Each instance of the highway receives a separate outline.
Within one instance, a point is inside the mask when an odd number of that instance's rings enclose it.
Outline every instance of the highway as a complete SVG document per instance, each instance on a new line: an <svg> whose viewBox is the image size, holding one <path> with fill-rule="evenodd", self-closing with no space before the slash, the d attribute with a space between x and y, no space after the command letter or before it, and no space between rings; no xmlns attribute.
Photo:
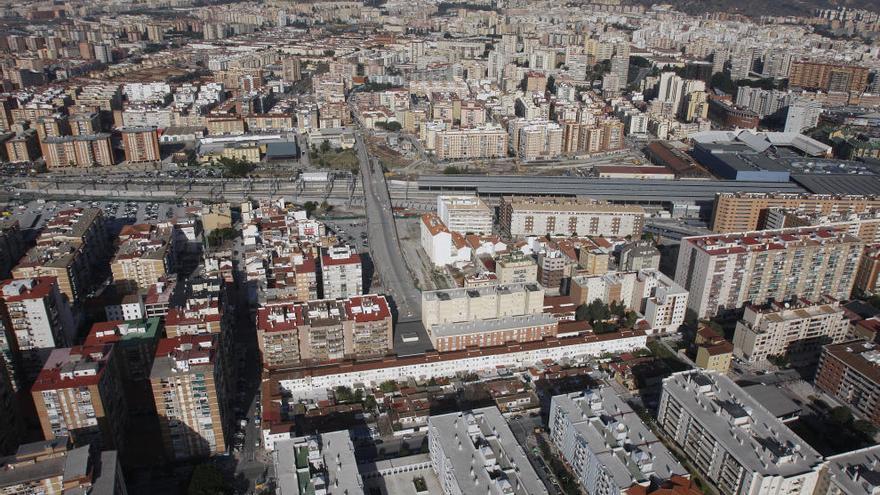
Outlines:
<svg viewBox="0 0 880 495"><path fill-rule="evenodd" d="M380 276L386 295L390 295L397 307L398 321L408 321L420 319L421 295L413 283L414 277L409 273L399 243L398 235L392 211L392 205L384 175L380 166L370 159L362 134L356 133L356 145L364 192L369 243L374 266Z"/></svg>

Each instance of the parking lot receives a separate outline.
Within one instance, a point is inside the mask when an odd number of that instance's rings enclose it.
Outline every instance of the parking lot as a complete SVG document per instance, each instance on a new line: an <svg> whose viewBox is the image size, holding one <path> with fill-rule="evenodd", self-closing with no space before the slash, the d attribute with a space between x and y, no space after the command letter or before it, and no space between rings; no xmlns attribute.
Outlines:
<svg viewBox="0 0 880 495"><path fill-rule="evenodd" d="M23 203L11 201L4 211L4 215L19 220L22 229L40 230L47 221L60 211L70 208L100 208L108 218L120 219L125 223L135 223L171 221L176 218L181 219L186 217L186 206L181 203L171 203L120 201L52 201L36 200Z"/></svg>

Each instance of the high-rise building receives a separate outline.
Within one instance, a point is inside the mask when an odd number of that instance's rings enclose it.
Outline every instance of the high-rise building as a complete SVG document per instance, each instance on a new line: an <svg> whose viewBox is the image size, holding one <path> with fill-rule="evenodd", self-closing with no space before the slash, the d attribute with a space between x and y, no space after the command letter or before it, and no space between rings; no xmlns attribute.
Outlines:
<svg viewBox="0 0 880 495"><path fill-rule="evenodd" d="M122 321L120 320L94 323L83 345L91 347L113 344L116 358L115 363L119 368L124 387L128 410L149 413L153 408L150 381L150 374L158 340L160 336L160 319L156 317L146 319Z"/></svg>
<svg viewBox="0 0 880 495"><path fill-rule="evenodd" d="M125 160L129 163L155 162L161 160L158 138L158 134L156 128L150 127L127 127L121 129L122 142L125 154Z"/></svg>
<svg viewBox="0 0 880 495"><path fill-rule="evenodd" d="M664 379L657 417L657 422L664 432L680 449L697 470L716 485L722 493L734 495L812 495L824 462L822 456L728 377L716 372L693 370L674 374Z"/></svg>
<svg viewBox="0 0 880 495"><path fill-rule="evenodd" d="M0 283L0 350L6 363L6 369L14 390L26 390L39 373L52 350L57 347L64 347L72 344L75 334L74 322L68 305L61 294L53 277L41 277L27 279L7 280Z"/></svg>
<svg viewBox="0 0 880 495"><path fill-rule="evenodd" d="M125 225L119 233L117 250L110 264L114 284L123 294L127 294L148 291L150 287L173 270L175 255L175 235L171 225L165 224L159 226L148 224Z"/></svg>
<svg viewBox="0 0 880 495"><path fill-rule="evenodd" d="M347 298L363 294L363 275L360 255L351 246L343 245L327 248L321 257L321 274L324 299L332 299Z"/></svg>
<svg viewBox="0 0 880 495"><path fill-rule="evenodd" d="M805 61L796 61L791 64L789 79L789 87L841 92L863 92L866 88L868 83L869 69L861 66Z"/></svg>
<svg viewBox="0 0 880 495"><path fill-rule="evenodd" d="M791 133L800 133L805 130L815 128L818 124L819 118L822 112L822 107L820 103L812 100L802 99L794 99L788 107L786 119L784 128L784 132Z"/></svg>
<svg viewBox="0 0 880 495"><path fill-rule="evenodd" d="M826 295L839 299L849 298L855 280L856 270L864 243L839 226L823 226L690 237L682 239L676 271L675 281L690 292L689 307L701 318L714 316L721 310L739 309L745 302L762 303L770 299L785 300L795 297L817 300Z"/></svg>
<svg viewBox="0 0 880 495"><path fill-rule="evenodd" d="M621 495L630 493L629 488L662 482L676 476L688 476L687 471L648 428L630 406L623 401L610 386L552 397L548 422L550 438L573 471L577 481L587 493Z"/></svg>
<svg viewBox="0 0 880 495"><path fill-rule="evenodd" d="M831 298L824 298L814 302L801 299L796 299L786 302L771 302L761 305L747 304L742 318L737 324L733 340L735 356L753 364L761 364L771 356L785 357L791 365L798 367L812 366L818 363L823 345L842 342L846 337L849 326L849 322L839 302Z"/></svg>
<svg viewBox="0 0 880 495"><path fill-rule="evenodd" d="M116 451L101 451L95 446L83 446L72 448L69 438L62 438L23 444L14 455L4 458L0 470L0 493L9 494L28 494L59 495L73 493L100 495L127 495L126 485Z"/></svg>
<svg viewBox="0 0 880 495"><path fill-rule="evenodd" d="M47 168L78 167L111 166L116 163L109 134L100 133L92 135L81 135L46 138L41 144L43 157L46 161Z"/></svg>
<svg viewBox="0 0 880 495"><path fill-rule="evenodd" d="M0 355L0 417L5 418L0 424L0 456L5 456L14 453L18 447L23 434L22 413L19 407L17 398L9 374L6 369L5 358Z"/></svg>
<svg viewBox="0 0 880 495"><path fill-rule="evenodd" d="M514 238L535 235L600 235L608 237L641 236L645 213L643 207L630 205L613 205L587 198L558 197L504 196L501 201L499 221L502 230Z"/></svg>
<svg viewBox="0 0 880 495"><path fill-rule="evenodd" d="M24 253L24 241L18 220L3 218L0 221L0 279L8 278L11 274L12 269Z"/></svg>
<svg viewBox="0 0 880 495"><path fill-rule="evenodd" d="M508 146L508 133L498 125L486 124L470 129L452 129L442 130L435 133L433 146L437 159L442 160L469 159L478 158L498 158L507 156Z"/></svg>
<svg viewBox="0 0 880 495"><path fill-rule="evenodd" d="M791 211L827 215L846 212L861 213L871 209L880 209L880 198L869 196L847 195L848 196L833 195L777 193L720 193L716 195L713 209L712 230L716 232L742 232L763 229L770 209L779 208Z"/></svg>
<svg viewBox="0 0 880 495"><path fill-rule="evenodd" d="M393 350L392 315L385 296L375 295L365 295L342 299L301 302L268 303L257 311L257 334L264 367L270 369L293 367L335 359L381 356Z"/></svg>
<svg viewBox="0 0 880 495"><path fill-rule="evenodd" d="M227 436L231 427L231 398L229 394L230 378L227 365L219 348L219 339L217 335L208 334L164 339L159 341L150 377L155 405L155 409L158 414L162 439L166 454L171 459L184 459L202 457L225 452L227 448Z"/></svg>
<svg viewBox="0 0 880 495"><path fill-rule="evenodd" d="M119 365L112 344L93 346L78 346L53 350L31 389L31 394L41 426L44 438L48 440L61 437L70 437L76 445L97 444L105 448L123 448L128 413Z"/></svg>
<svg viewBox="0 0 880 495"><path fill-rule="evenodd" d="M437 197L437 215L440 219L450 230L462 233L468 233L491 234L493 227L494 212L483 200L476 196L454 196L442 195Z"/></svg>
<svg viewBox="0 0 880 495"><path fill-rule="evenodd" d="M524 161L529 161L541 159L553 159L560 155L562 151L562 142L563 132L561 127L554 122L534 122L521 127L518 131L519 135L517 140L518 146L516 151L520 159Z"/></svg>
<svg viewBox="0 0 880 495"><path fill-rule="evenodd" d="M60 211L47 222L37 239L36 245L27 251L12 272L14 278L20 279L47 276L55 277L59 289L72 304L78 303L92 287L101 282L100 273L106 273L106 261L112 250L107 234L102 210L94 208L73 208Z"/></svg>
<svg viewBox="0 0 880 495"><path fill-rule="evenodd" d="M620 91L626 88L628 81L630 50L629 42L624 40L614 44L614 54L611 58L610 74L615 75L617 84L615 88L610 88L614 91ZM606 89L603 85L603 90Z"/></svg>
<svg viewBox="0 0 880 495"><path fill-rule="evenodd" d="M824 346L815 379L815 385L824 392L829 394L845 404L853 408L876 425L880 426L880 348L876 343L859 340Z"/></svg>
<svg viewBox="0 0 880 495"><path fill-rule="evenodd" d="M547 491L506 422L496 407L487 407L470 411L431 416L428 420L428 443L431 462L445 493L497 494L524 493L531 495L547 495Z"/></svg>

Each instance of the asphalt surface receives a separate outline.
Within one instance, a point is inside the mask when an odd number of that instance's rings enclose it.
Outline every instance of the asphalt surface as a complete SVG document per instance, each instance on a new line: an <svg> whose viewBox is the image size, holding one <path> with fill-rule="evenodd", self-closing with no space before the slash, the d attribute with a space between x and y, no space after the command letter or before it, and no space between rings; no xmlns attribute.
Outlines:
<svg viewBox="0 0 880 495"><path fill-rule="evenodd" d="M356 133L356 147L359 160L365 198L365 209L370 250L375 268L381 279L382 285L387 295L391 297L397 309L398 321L409 321L421 318L421 295L413 282L413 277L406 266L400 246L389 194L381 166L369 157L362 135Z"/></svg>

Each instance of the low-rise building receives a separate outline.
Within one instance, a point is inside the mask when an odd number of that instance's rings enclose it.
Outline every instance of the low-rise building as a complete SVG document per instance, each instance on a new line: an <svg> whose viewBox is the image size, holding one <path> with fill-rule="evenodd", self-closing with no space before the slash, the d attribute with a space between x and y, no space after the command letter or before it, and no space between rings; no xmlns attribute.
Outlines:
<svg viewBox="0 0 880 495"><path fill-rule="evenodd" d="M704 326L698 330L695 338L696 354L694 361L697 366L702 369L724 373L729 371L733 357L734 346L721 335L712 329Z"/></svg>
<svg viewBox="0 0 880 495"><path fill-rule="evenodd" d="M643 207L630 205L614 205L586 198L521 196L504 196L501 202L499 220L502 231L513 237L553 235L592 235L609 237L640 236L644 225L645 213Z"/></svg>
<svg viewBox="0 0 880 495"><path fill-rule="evenodd" d="M272 457L276 481L276 494L281 495L299 495L314 493L361 495L365 493L363 482L354 453L354 446L351 440L349 431L343 430L313 436L292 438L275 442Z"/></svg>
<svg viewBox="0 0 880 495"><path fill-rule="evenodd" d="M459 266L469 263L472 259L472 251L465 238L460 232L450 230L437 215L429 212L421 216L420 229L420 235L421 245L432 264L436 266L454 265Z"/></svg>
<svg viewBox="0 0 880 495"><path fill-rule="evenodd" d="M868 447L827 457L828 462L819 481L815 495L873 495L880 491L880 446L875 445Z"/></svg>
<svg viewBox="0 0 880 495"><path fill-rule="evenodd" d="M513 253L504 255L495 260L495 271L497 278L499 284L511 284L528 283L537 281L538 271L538 267L533 257L525 255L518 251Z"/></svg>
<svg viewBox="0 0 880 495"><path fill-rule="evenodd" d="M436 325L443 324L495 319L510 316L529 315L541 313L543 308L544 288L535 282L524 284L494 284L476 288L448 289L422 292L422 322L429 331Z"/></svg>
<svg viewBox="0 0 880 495"><path fill-rule="evenodd" d="M84 493L98 495L125 495L127 492L123 475L116 450L101 451L95 447L87 445L73 448L68 437L60 437L55 439L30 443L21 445L14 455L4 458L0 470L0 492L11 494L40 493L46 495L60 495L68 493Z"/></svg>
<svg viewBox="0 0 880 495"><path fill-rule="evenodd" d="M524 342L539 341L551 336L556 336L558 331L558 320L550 315L539 313L531 314L433 325L428 332L433 346L438 351L443 352L463 350L469 347L492 347L505 344L509 342Z"/></svg>

